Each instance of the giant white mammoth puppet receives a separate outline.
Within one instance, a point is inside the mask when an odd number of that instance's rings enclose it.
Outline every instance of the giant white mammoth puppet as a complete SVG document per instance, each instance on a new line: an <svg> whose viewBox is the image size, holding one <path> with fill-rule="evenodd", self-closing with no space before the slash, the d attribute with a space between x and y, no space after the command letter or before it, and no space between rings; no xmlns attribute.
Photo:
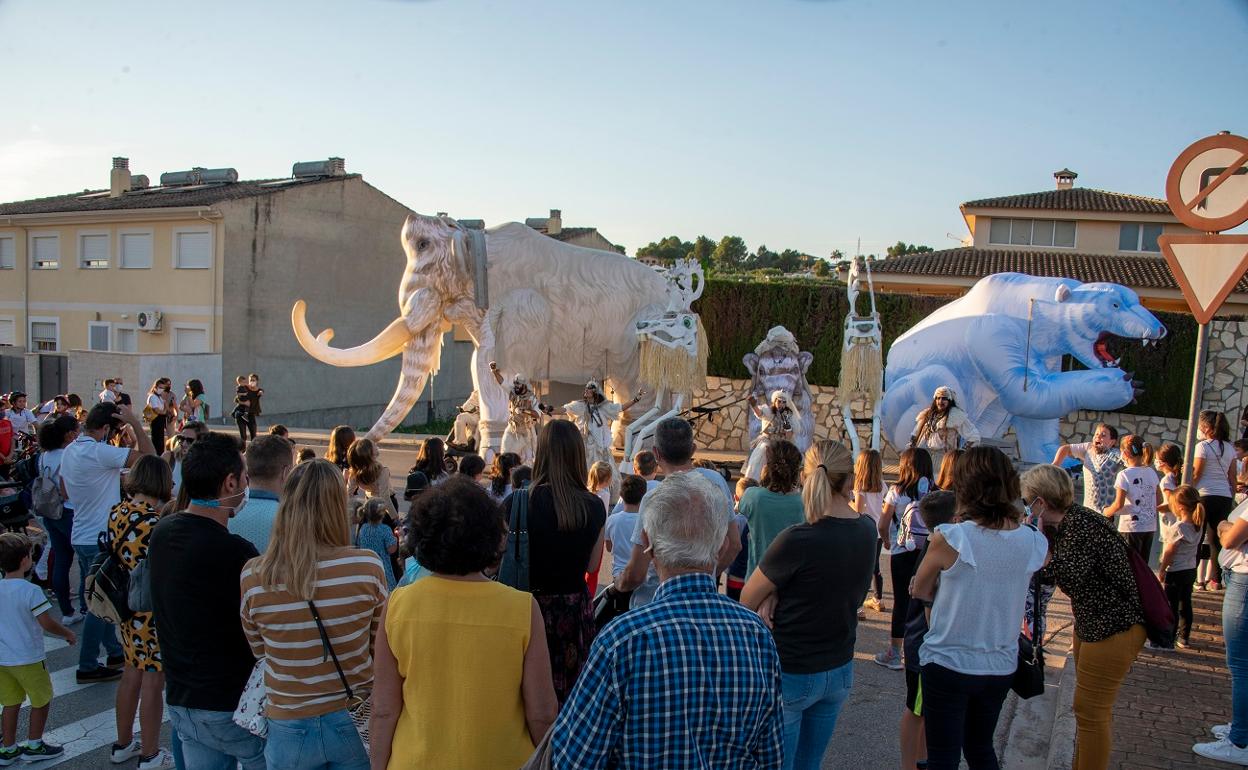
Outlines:
<svg viewBox="0 0 1248 770"><path fill-rule="evenodd" d="M918 412L930 404L936 387L949 386L957 393L957 402L986 438L1001 438L1011 426L1016 432L1021 460L1044 463L1051 461L1059 444L1059 420L1074 410L1115 410L1130 403L1139 392L1139 384L1118 366L1118 346L1127 341L1147 345L1163 338L1167 330L1130 289L1111 283L1081 283L1072 279L1035 277L1016 273L1000 273L980 279L966 295L943 307L896 339L887 356L884 396L879 409L883 433L897 449L907 447ZM1071 355L1088 369L1062 372L1062 356Z"/></svg>
<svg viewBox="0 0 1248 770"><path fill-rule="evenodd" d="M304 301L295 302L291 320L300 345L316 359L337 366L362 366L402 353L401 379L389 404L366 436L376 440L399 426L423 390L427 377L438 370L442 335L453 324L461 324L473 339L472 378L480 397L482 448L497 451L507 419L507 395L487 368L492 359L508 377L516 373L576 384L606 376L616 393L633 394L639 389L639 348L635 322L663 314L668 296L666 279L651 268L621 255L561 243L518 223L507 223L485 231L470 231L448 217L409 215L400 232L407 261L399 292L399 317L371 341L349 349L331 348L332 328L314 337L306 324Z"/></svg>

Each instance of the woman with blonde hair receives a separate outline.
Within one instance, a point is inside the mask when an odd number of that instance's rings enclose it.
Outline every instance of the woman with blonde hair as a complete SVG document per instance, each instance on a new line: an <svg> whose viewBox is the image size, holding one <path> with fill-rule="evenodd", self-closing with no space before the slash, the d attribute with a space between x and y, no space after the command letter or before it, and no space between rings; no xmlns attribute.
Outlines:
<svg viewBox="0 0 1248 770"><path fill-rule="evenodd" d="M372 551L352 547L344 483L334 465L322 459L295 466L285 484L266 553L247 562L241 574L241 616L243 629L255 655L266 659L268 737L265 747L266 764L273 770L367 770L370 761L351 719L348 709L371 690L373 682L372 646L386 598L386 576L381 562Z"/></svg>
<svg viewBox="0 0 1248 770"><path fill-rule="evenodd" d="M353 429L346 425L340 425L333 428L330 435L329 444L325 454L325 459L336 466L344 475L348 467L347 454L351 445L356 441L356 435Z"/></svg>
<svg viewBox="0 0 1248 770"><path fill-rule="evenodd" d="M1073 709L1076 721L1077 737L1073 769L1078 770L1103 770L1108 766L1112 743L1112 714L1118 691L1145 640L1144 618L1137 584L1129 561L1127 547L1110 519L1091 509L1074 503L1074 491L1069 474L1054 465L1038 465L1025 472L1021 479L1021 496L1032 517L1039 519L1050 542L1050 560L1041 572L1042 581L1054 581L1070 598L1075 634L1073 645L1076 679Z"/></svg>
<svg viewBox="0 0 1248 770"><path fill-rule="evenodd" d="M859 606L871 580L873 547L878 535L873 520L853 509L854 477L851 454L842 444L827 439L816 441L804 455L801 495L805 522L785 529L770 544L742 592L742 604L759 612L773 631L782 669L785 770L817 770L833 733L839 712L848 697L853 681L853 658Z"/></svg>

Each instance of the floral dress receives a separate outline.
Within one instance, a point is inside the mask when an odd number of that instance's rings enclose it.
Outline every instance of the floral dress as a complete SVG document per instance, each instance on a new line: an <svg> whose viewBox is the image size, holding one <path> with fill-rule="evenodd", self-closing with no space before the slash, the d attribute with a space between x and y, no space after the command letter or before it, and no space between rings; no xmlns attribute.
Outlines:
<svg viewBox="0 0 1248 770"><path fill-rule="evenodd" d="M127 572L133 571L147 556L152 529L161 518L155 508L146 504L137 504L131 501L122 501L112 508L109 515L106 545L117 555ZM152 612L139 612L119 626L126 664L140 671L159 672L163 670L158 642Z"/></svg>

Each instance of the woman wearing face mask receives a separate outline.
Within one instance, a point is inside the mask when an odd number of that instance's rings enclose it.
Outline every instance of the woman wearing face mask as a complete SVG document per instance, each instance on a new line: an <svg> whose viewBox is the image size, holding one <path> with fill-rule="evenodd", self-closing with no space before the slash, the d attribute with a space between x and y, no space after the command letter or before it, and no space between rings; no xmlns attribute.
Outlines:
<svg viewBox="0 0 1248 770"><path fill-rule="evenodd" d="M163 453L162 457L169 465L172 471L172 496L176 497L181 485L182 463L187 453L195 441L208 433L208 427L202 422L193 420L185 422L173 439L171 448Z"/></svg>
<svg viewBox="0 0 1248 770"><path fill-rule="evenodd" d="M1070 598L1075 627L1074 654L1076 669L1076 687L1074 703L1077 731L1074 770L1102 770L1108 766L1112 742L1112 712L1118 691L1146 639L1140 595L1128 560L1127 546L1108 518L1075 502L1071 480L1064 470L1052 465L1038 465L1029 470L1021 477L1021 493L1031 516L1040 521L1050 542L1051 561L1042 571L1042 579L1052 579Z"/></svg>
<svg viewBox="0 0 1248 770"><path fill-rule="evenodd" d="M167 428L170 423L170 418L176 416L177 412L174 398L171 391L171 379L162 377L155 381L149 391L143 411L144 419L150 423L150 432L154 447L159 453L165 450L165 437Z"/></svg>

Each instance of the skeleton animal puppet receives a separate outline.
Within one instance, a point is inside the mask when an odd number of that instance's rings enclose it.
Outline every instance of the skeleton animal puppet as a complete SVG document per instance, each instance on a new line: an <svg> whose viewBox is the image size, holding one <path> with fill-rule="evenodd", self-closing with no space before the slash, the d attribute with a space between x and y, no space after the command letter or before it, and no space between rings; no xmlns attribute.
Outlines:
<svg viewBox="0 0 1248 770"><path fill-rule="evenodd" d="M754 441L751 454L743 471L743 476L761 482L762 471L766 463L766 452L771 443L781 440L793 441L795 430L798 423L798 417L791 406L788 395L782 390L775 390L770 394L770 404L760 405L752 394L748 400L752 411L760 421L762 426Z"/></svg>
<svg viewBox="0 0 1248 770"><path fill-rule="evenodd" d="M529 385L527 378L519 373L512 377L511 386L507 393L508 403L508 417L502 440L501 453L512 452L520 456L522 464L531 465L534 459L536 444L536 426L544 407L538 400ZM490 362L489 367L497 383L501 385L504 379L495 362Z"/></svg>
<svg viewBox="0 0 1248 770"><path fill-rule="evenodd" d="M612 441L612 424L623 411L638 403L645 391L639 391L634 399L626 404L619 404L606 399L598 382L590 380L585 386L581 400L571 402L550 412L557 415L567 414L577 426L584 438L587 470L596 462L600 461L614 466L614 460L611 449Z"/></svg>

